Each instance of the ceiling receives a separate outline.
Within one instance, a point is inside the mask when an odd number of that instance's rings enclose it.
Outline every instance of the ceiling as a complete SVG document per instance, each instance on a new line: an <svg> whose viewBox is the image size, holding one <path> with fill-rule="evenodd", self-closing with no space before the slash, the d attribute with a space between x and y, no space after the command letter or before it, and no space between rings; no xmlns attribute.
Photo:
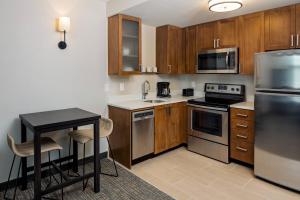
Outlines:
<svg viewBox="0 0 300 200"><path fill-rule="evenodd" d="M300 3L300 0L243 0L243 7L240 9L232 12L226 13L216 13L208 11L208 0L147 0L142 3L128 9L121 11L121 13L138 17L141 17L144 24L155 26L159 26L163 25L168 24L174 25L182 27L188 26L210 21L231 17L264 10L283 6L298 3Z"/></svg>

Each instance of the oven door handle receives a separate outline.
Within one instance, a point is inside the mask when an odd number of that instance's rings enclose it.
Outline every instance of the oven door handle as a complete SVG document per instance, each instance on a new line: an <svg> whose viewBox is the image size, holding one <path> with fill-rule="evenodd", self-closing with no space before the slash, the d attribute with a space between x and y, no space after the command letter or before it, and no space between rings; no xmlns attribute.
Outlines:
<svg viewBox="0 0 300 200"><path fill-rule="evenodd" d="M187 104L188 106L192 106L193 107L207 109L221 111L227 112L228 110L225 108L213 107L207 106L203 106L191 104Z"/></svg>

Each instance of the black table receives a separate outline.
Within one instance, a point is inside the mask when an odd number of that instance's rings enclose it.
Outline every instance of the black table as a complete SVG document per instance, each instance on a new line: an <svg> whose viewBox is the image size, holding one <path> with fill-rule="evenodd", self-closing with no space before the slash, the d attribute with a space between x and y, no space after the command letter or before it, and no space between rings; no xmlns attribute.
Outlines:
<svg viewBox="0 0 300 200"><path fill-rule="evenodd" d="M99 161L100 163L99 150L99 120L102 116L86 111L76 108L68 109L60 110L43 112L27 114L23 114L19 116L21 120L21 141L26 143L27 137L27 128L33 132L34 136L34 199L39 200L44 195L55 191L62 188L83 180L85 178L94 177L94 192L97 193L100 191L100 168ZM41 135L44 133L71 128L76 131L79 126L90 125L93 124L94 126L94 172L75 178L68 180L61 184L53 186L43 191L41 189ZM27 173L28 169L27 164L27 159L22 157L22 189L27 189ZM78 170L78 144L74 140L73 145L73 170L77 172Z"/></svg>

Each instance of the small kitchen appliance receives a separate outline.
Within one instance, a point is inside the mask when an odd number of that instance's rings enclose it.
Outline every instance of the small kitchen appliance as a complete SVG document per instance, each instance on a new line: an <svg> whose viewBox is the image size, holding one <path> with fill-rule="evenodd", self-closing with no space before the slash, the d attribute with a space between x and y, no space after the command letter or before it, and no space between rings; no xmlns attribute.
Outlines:
<svg viewBox="0 0 300 200"><path fill-rule="evenodd" d="M157 97L171 97L170 92L170 83L168 82L157 82Z"/></svg>
<svg viewBox="0 0 300 200"><path fill-rule="evenodd" d="M194 96L194 89L192 88L185 88L187 89L183 89L182 94L182 96L187 97Z"/></svg>
<svg viewBox="0 0 300 200"><path fill-rule="evenodd" d="M204 98L189 100L188 103L188 141L188 150L192 151L211 158L221 161L225 163L229 163L229 111L230 105L245 101L245 85L219 84L213 84L207 83L205 86L205 96Z"/></svg>

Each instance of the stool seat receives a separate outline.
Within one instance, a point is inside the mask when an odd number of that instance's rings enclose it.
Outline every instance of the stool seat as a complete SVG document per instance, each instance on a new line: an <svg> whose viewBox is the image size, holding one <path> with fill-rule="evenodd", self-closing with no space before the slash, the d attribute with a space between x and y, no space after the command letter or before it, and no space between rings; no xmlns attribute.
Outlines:
<svg viewBox="0 0 300 200"><path fill-rule="evenodd" d="M81 144L84 144L94 139L94 134L93 129L83 129L81 130L75 130L71 132L69 132L69 135L72 139ZM109 136L112 132L113 128L113 123L111 119L101 118L100 121L100 138L104 138Z"/></svg>
<svg viewBox="0 0 300 200"><path fill-rule="evenodd" d="M7 137L9 146L13 152L15 154L20 157L27 157L34 156L34 140L30 141L20 144L16 144L15 145L14 140L9 134ZM62 150L63 148L52 139L47 137L41 137L41 153L43 153L56 150Z"/></svg>
<svg viewBox="0 0 300 200"><path fill-rule="evenodd" d="M69 136L75 141L81 144L84 144L94 139L93 135L94 136L93 130L88 129L84 129L82 130L74 130L76 131L69 132Z"/></svg>

